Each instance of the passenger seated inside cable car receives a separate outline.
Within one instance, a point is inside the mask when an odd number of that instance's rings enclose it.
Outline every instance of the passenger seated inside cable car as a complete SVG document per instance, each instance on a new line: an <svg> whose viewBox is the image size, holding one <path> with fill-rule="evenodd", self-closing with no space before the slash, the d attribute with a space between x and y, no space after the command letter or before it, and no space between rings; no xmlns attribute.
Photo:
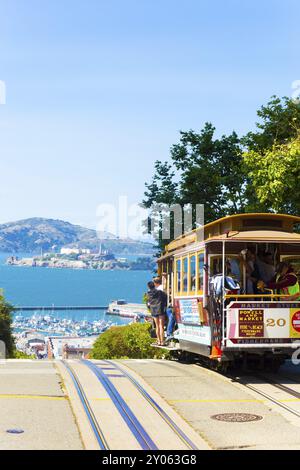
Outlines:
<svg viewBox="0 0 300 470"><path fill-rule="evenodd" d="M271 281L266 284L263 280L259 281L259 287L262 291L266 287L273 290L276 290L278 294L284 295L289 297L287 299L292 301L296 300L300 300L300 287L299 283L298 278L293 268L288 261L283 261L279 263L276 274Z"/></svg>
<svg viewBox="0 0 300 470"><path fill-rule="evenodd" d="M269 244L259 243L254 243L248 245L237 253L226 253L225 262L225 275L231 277L239 283L241 287L240 293L251 295L257 295L270 294L274 291L279 291L274 284L276 280L276 269L281 261L285 261L289 263L290 269L300 282L300 254L291 255L296 248L288 244L282 245L278 243ZM209 270L210 278L223 274L222 259L222 255L211 253L210 257ZM236 251L237 245L231 250Z"/></svg>
<svg viewBox="0 0 300 470"><path fill-rule="evenodd" d="M275 266L274 254L273 254L269 251L261 249L261 247L258 247L258 252L256 260L257 265L260 276L260 279L267 283L271 281L275 275L276 271Z"/></svg>

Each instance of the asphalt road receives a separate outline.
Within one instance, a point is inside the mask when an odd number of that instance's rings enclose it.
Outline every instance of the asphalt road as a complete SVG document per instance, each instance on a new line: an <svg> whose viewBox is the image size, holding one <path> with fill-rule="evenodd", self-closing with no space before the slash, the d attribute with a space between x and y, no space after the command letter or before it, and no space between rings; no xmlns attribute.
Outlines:
<svg viewBox="0 0 300 470"><path fill-rule="evenodd" d="M300 399L279 390L268 383L269 376L261 380L255 377L246 375L237 381L201 367L195 364L183 364L167 361L141 361L123 361L127 366L139 374L199 433L212 449L300 449L300 417L296 416L289 411L275 403L277 400L281 404L300 412ZM261 419L253 422L235 422L217 421L211 417L225 413L241 413L258 415ZM272 379L287 384L300 393L300 383L290 385L290 380L285 377L286 371L290 371L300 379L299 370L287 365ZM264 395L246 388L244 384L251 384Z"/></svg>
<svg viewBox="0 0 300 470"><path fill-rule="evenodd" d="M225 377L195 364L183 364L171 361L151 360L93 361L86 363L79 361L56 362L19 360L0 363L0 449L67 449L99 449L99 442L69 370L73 370L82 389L94 420L104 437L106 448L113 450L126 450L146 448L179 450L198 449L300 449L300 371L289 363L276 374L262 375L246 374L236 378ZM230 414L229 418L234 419L237 413L242 414L243 419L255 414L257 421L246 422L220 421L215 419L216 415ZM19 434L6 432L10 430L22 430Z"/></svg>

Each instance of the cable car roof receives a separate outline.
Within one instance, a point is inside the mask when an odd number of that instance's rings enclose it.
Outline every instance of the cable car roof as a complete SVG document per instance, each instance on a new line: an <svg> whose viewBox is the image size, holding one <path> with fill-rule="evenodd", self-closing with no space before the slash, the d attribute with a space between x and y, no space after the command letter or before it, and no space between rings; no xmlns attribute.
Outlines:
<svg viewBox="0 0 300 470"><path fill-rule="evenodd" d="M277 242L294 243L300 243L300 233L291 233L275 231L269 231L263 230L261 231L251 231L235 232L231 232L207 239L206 242L215 241L220 241L229 240L239 241L260 242L279 243Z"/></svg>
<svg viewBox="0 0 300 470"><path fill-rule="evenodd" d="M202 241L206 243L224 240L258 242L281 242L300 243L300 234L294 232L294 226L300 223L300 217L291 215L267 213L246 213L227 216L205 225L175 239L166 246L165 252L160 259L164 259L178 250L188 246Z"/></svg>

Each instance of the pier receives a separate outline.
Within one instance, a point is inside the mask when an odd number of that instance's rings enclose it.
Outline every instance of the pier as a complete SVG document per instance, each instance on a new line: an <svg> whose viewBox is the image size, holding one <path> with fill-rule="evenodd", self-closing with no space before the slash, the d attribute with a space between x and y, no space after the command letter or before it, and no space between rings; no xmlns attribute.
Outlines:
<svg viewBox="0 0 300 470"><path fill-rule="evenodd" d="M109 306L57 306L54 305L50 306L18 306L14 307L14 311L38 311L36 310L43 311L59 311L80 310L107 310Z"/></svg>

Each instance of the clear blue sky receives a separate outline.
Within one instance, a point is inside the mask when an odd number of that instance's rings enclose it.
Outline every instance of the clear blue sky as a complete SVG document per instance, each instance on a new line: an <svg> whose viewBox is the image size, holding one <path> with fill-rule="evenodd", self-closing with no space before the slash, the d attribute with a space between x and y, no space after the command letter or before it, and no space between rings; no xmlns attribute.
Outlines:
<svg viewBox="0 0 300 470"><path fill-rule="evenodd" d="M292 95L291 83L300 78L298 25L300 9L299 0L91 0L1 0L0 55L0 79L7 83L7 104L0 106L1 203L0 222L35 216L59 218L92 227L96 224L96 208L99 203L114 203L119 195L128 195L130 203L142 200L145 182L152 177L154 160L167 160L170 146L178 141L179 130L200 130L205 121L212 121L221 134L235 129L241 134L253 127L258 107L267 102L271 95Z"/></svg>

